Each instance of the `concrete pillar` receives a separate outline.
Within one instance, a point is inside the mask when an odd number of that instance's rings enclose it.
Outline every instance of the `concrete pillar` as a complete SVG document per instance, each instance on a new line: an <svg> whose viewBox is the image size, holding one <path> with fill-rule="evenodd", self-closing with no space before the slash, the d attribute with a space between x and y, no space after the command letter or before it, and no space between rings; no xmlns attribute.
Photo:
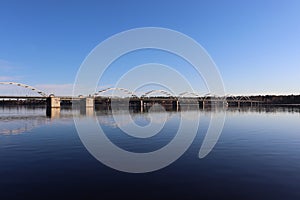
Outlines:
<svg viewBox="0 0 300 200"><path fill-rule="evenodd" d="M177 99L176 104L176 110L178 113L179 107L179 101Z"/></svg>
<svg viewBox="0 0 300 200"><path fill-rule="evenodd" d="M141 110L142 113L144 110L144 103L142 99L140 102Z"/></svg>
<svg viewBox="0 0 300 200"><path fill-rule="evenodd" d="M47 108L60 108L60 98L58 97L48 97L47 100Z"/></svg>
<svg viewBox="0 0 300 200"><path fill-rule="evenodd" d="M240 101L238 101L238 108L240 108Z"/></svg>
<svg viewBox="0 0 300 200"><path fill-rule="evenodd" d="M205 108L205 100L203 100L203 111Z"/></svg>
<svg viewBox="0 0 300 200"><path fill-rule="evenodd" d="M94 98L88 97L84 98L80 98L79 102L80 114L86 116L93 116L94 112Z"/></svg>
<svg viewBox="0 0 300 200"><path fill-rule="evenodd" d="M89 108L90 107L94 107L94 98L88 97L86 98L84 98L80 99L80 107L84 107Z"/></svg>
<svg viewBox="0 0 300 200"><path fill-rule="evenodd" d="M227 101L225 101L227 100L223 101L223 107L226 108L229 106Z"/></svg>

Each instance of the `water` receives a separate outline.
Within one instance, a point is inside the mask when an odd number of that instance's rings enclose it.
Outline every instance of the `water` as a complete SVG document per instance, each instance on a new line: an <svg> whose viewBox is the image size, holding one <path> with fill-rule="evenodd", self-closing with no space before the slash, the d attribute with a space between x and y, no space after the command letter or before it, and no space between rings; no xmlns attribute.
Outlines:
<svg viewBox="0 0 300 200"><path fill-rule="evenodd" d="M207 129L210 115L220 111L184 111L189 113L200 112L200 127L193 143L183 156L167 167L154 172L142 174L133 174L121 172L110 168L97 161L85 148L80 140L75 128L72 113L82 120L86 120L90 116L84 116L80 112L67 109L63 110L52 118L46 118L45 108L15 107L0 109L0 199L18 199L37 198L42 199L65 198L87 198L110 199L115 198L152 199L156 198L199 199L296 199L300 198L300 113L298 108L287 108L231 109L226 111L226 122L222 133L216 145L209 155L202 159L198 159L198 153ZM162 132L148 139L134 139L122 133L115 123L110 112L97 110L96 117L110 139L119 146L129 151L142 152L152 151L163 147L173 138L178 126L180 113L176 112L167 112L167 121ZM150 122L147 113L130 113L137 124L144 126ZM158 112L154 114L158 119L163 113Z"/></svg>

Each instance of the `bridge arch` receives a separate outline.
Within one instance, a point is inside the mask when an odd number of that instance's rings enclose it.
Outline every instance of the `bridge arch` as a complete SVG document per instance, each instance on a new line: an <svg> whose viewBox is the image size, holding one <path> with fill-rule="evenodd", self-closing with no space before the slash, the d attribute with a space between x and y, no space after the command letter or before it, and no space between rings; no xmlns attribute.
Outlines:
<svg viewBox="0 0 300 200"><path fill-rule="evenodd" d="M149 95L157 93L164 95L167 95L169 97L173 96L171 93L164 90L153 90L146 92L140 97L149 97Z"/></svg>
<svg viewBox="0 0 300 200"><path fill-rule="evenodd" d="M203 100L205 100L209 98L221 98L217 95L212 93L208 93L204 95Z"/></svg>
<svg viewBox="0 0 300 200"><path fill-rule="evenodd" d="M178 97L199 97L201 96L196 93L192 92L183 92L179 94L178 93Z"/></svg>
<svg viewBox="0 0 300 200"><path fill-rule="evenodd" d="M251 101L251 99L247 96L241 96L237 99L240 101L244 100L247 101Z"/></svg>
<svg viewBox="0 0 300 200"><path fill-rule="evenodd" d="M208 93L206 94L202 97L203 102L204 101L216 101L227 102L227 96L220 96L212 93Z"/></svg>
<svg viewBox="0 0 300 200"><path fill-rule="evenodd" d="M19 87L25 88L27 89L35 92L43 97L47 97L48 95L44 92L33 87L25 84L13 82L0 82L0 85L11 85Z"/></svg>
<svg viewBox="0 0 300 200"><path fill-rule="evenodd" d="M99 92L94 93L94 96L102 96L100 95L109 91L120 91L124 93L125 94L129 95L133 97L136 97L136 95L134 94L135 93L127 89L123 88L107 88L105 89L97 91Z"/></svg>

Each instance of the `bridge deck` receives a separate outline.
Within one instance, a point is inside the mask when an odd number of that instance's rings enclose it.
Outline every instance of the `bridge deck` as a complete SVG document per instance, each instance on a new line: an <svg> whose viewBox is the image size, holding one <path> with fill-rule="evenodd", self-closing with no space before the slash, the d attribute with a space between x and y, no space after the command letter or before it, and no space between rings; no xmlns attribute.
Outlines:
<svg viewBox="0 0 300 200"><path fill-rule="evenodd" d="M134 97L135 98L130 98L130 101L138 101L142 100L146 102L147 101L179 101L192 100L203 101L210 102L208 101L215 102L225 102L223 101L230 102L244 102L261 103L261 101L244 99L240 100L228 99L226 100L221 98L211 99L205 99L200 97L196 98L192 97L190 98L184 97L186 98L174 97L146 97L148 98L142 97L138 98ZM0 96L0 99L23 100L21 99L46 99L49 97L39 96ZM73 100L77 100L84 99L80 97L64 96L55 96L55 97L60 99L61 100L65 100L65 101L69 100L69 101ZM93 98L98 100L111 99L122 101L123 100L128 100L128 98L117 98L103 97L99 97L97 98Z"/></svg>

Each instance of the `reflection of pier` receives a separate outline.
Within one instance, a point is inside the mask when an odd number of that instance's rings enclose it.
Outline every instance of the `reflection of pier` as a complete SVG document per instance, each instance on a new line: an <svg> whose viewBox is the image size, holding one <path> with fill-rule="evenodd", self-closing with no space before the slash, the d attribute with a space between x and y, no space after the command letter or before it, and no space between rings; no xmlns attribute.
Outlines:
<svg viewBox="0 0 300 200"><path fill-rule="evenodd" d="M31 132L35 128L57 122L62 123L73 123L73 117L81 118L90 117L97 119L100 124L103 125L115 128L122 126L126 126L132 122L126 113L128 108L120 106L113 111L107 106L96 105L94 110L93 108L85 110L79 110L63 107L57 115L53 116L54 120L47 118L44 114L45 108L38 108L24 106L0 107L1 111L0 120L0 135L14 135ZM247 113L251 112L256 113L275 113L279 112L300 113L300 107L278 107L274 106L270 107L266 106L262 106L258 107L227 107L225 111L230 114L239 113ZM145 113L141 113L138 107L133 107L129 108L129 111L131 117L134 122L142 118L145 121L150 123L153 119L155 123L161 123L165 118L162 117L160 110L153 110L154 117L150 119L146 112L151 107L145 106ZM180 111L186 113L184 116L193 120L195 115L192 113L199 112L206 114L224 112L223 108L218 107L212 108L207 107L205 110L196 110L199 106L195 104L186 104L180 106ZM167 120L179 113L170 106L163 106L167 112ZM119 119L118 124L114 119L115 116ZM12 113L9 113L11 109ZM56 120L58 119L64 119L62 120Z"/></svg>

